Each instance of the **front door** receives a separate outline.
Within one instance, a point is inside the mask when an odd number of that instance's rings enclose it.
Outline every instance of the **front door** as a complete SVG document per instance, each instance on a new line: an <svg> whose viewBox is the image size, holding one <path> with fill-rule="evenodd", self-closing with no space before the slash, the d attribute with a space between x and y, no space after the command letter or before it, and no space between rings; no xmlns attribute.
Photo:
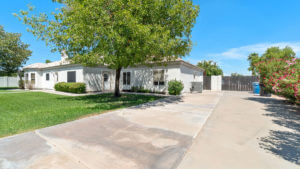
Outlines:
<svg viewBox="0 0 300 169"><path fill-rule="evenodd" d="M103 72L102 77L103 75L103 91L110 91L111 89L111 79L110 74L111 76L110 72Z"/></svg>

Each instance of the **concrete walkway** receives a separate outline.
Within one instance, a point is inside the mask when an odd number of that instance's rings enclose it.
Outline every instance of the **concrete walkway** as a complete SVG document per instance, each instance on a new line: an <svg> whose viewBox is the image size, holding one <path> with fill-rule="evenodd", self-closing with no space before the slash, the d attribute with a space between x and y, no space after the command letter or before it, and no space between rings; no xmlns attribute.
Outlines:
<svg viewBox="0 0 300 169"><path fill-rule="evenodd" d="M93 169L176 169L190 146L221 97L223 93L211 92L206 92L202 94L190 94L186 95L181 98L169 98L152 103L120 110L71 122L22 134L0 139L0 169L16 169L20 168L45 169L84 169L88 168Z"/></svg>
<svg viewBox="0 0 300 169"><path fill-rule="evenodd" d="M103 92L99 92L87 93L80 93L82 94L72 93L64 92L52 90L29 90L27 91L36 92L42 92L46 93L59 95L66 96L83 96L94 95L103 94Z"/></svg>
<svg viewBox="0 0 300 169"><path fill-rule="evenodd" d="M71 93L58 91L52 90L22 90L25 91L38 92L42 92L46 93L59 95L66 96L80 96L97 95L107 93L113 93L113 91L101 92L91 92L78 94L76 93ZM159 96L166 97L164 96L169 96L169 95L153 93L144 93L128 92L120 92L123 94L129 94L144 95Z"/></svg>
<svg viewBox="0 0 300 169"><path fill-rule="evenodd" d="M286 103L279 99L262 97L245 92L225 92L218 105L189 150L178 169L300 169L300 108Z"/></svg>

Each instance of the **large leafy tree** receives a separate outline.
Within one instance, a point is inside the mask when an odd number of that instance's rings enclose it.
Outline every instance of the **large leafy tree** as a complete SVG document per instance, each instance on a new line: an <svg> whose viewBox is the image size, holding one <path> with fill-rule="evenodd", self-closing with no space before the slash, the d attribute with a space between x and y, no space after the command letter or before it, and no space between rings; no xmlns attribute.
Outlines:
<svg viewBox="0 0 300 169"><path fill-rule="evenodd" d="M208 61L203 60L205 61L198 62L197 66L206 70L205 71L206 76L221 75L223 75L223 73L222 69L218 66L216 62L210 60Z"/></svg>
<svg viewBox="0 0 300 169"><path fill-rule="evenodd" d="M18 72L19 68L24 64L25 64L32 52L28 49L29 45L22 42L20 38L21 34L17 33L13 33L5 32L4 28L0 25L0 71L4 74L9 76Z"/></svg>
<svg viewBox="0 0 300 169"><path fill-rule="evenodd" d="M65 50L74 62L90 66L102 64L116 70L115 89L115 96L120 96L119 91L119 82L121 69L139 64L160 63L164 61L169 61L184 56L190 52L192 44L191 39L191 30L194 24L199 11L199 7L193 4L191 0L98 0L54 0L52 1L62 3L62 7L57 11L53 13L54 17L50 17L42 13L38 15L29 15L33 9L31 6L28 11L21 11L18 16L23 22L31 27L30 31L39 38L43 40L55 50L61 51Z"/></svg>

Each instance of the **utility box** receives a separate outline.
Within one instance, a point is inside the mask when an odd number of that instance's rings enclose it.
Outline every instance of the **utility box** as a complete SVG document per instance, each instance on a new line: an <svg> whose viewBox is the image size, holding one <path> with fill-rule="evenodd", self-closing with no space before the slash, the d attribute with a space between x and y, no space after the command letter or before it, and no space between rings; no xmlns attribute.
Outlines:
<svg viewBox="0 0 300 169"><path fill-rule="evenodd" d="M203 82L190 82L192 83L191 87L192 85L191 90L191 92L195 92L202 93L203 89Z"/></svg>

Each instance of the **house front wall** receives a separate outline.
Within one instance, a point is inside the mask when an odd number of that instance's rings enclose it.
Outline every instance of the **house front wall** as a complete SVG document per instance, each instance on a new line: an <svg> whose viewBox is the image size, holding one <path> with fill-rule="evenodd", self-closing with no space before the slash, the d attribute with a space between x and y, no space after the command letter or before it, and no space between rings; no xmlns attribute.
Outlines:
<svg viewBox="0 0 300 169"><path fill-rule="evenodd" d="M76 82L84 82L83 73L83 67L81 66L71 66L69 67L58 67L49 69L37 70L25 70L25 77L27 73L28 75L28 85L30 82L31 84L31 74L34 73L36 77L35 84L33 87L33 88L38 89L54 89L54 85L59 82L67 82L67 73L70 71L75 71L76 73ZM46 75L49 74L49 80L46 80ZM25 85L26 89L30 87L27 85Z"/></svg>
<svg viewBox="0 0 300 169"><path fill-rule="evenodd" d="M91 92L94 91L111 91L114 89L115 81L115 71L111 69L109 69L105 67L84 67L83 72L83 76L85 84L86 82L86 87L87 91ZM108 77L107 81L104 81L104 74L107 74L108 76Z"/></svg>
<svg viewBox="0 0 300 169"><path fill-rule="evenodd" d="M167 66L160 66L148 67L144 66L122 69L120 79L120 90L129 90L133 87L142 87L149 90L157 92L167 92L168 86L168 82L172 80L181 80L184 84L184 88L183 92L190 92L191 86L191 82L199 82L203 81L203 72L197 69L188 67L183 64L172 64ZM25 74L28 74L29 83L31 78L31 73L35 73L36 79L34 88L39 89L54 89L54 85L59 82L67 82L67 75L69 71L76 71L76 82L81 82L85 83L88 92L101 91L113 91L115 86L115 70L109 69L105 67L87 67L72 65L74 66L68 66L54 67L46 69L40 70L31 70L29 69L25 70ZM154 84L154 79L153 72L157 70L164 70L164 84L160 85ZM130 84L123 85L123 72L130 72ZM108 79L104 80L104 74L108 75ZM48 73L49 75L49 80L45 80Z"/></svg>
<svg viewBox="0 0 300 169"><path fill-rule="evenodd" d="M191 68L187 66L182 64L180 67L180 80L183 82L184 86L183 92L190 92L192 87L192 82L203 82L203 71Z"/></svg>
<svg viewBox="0 0 300 169"><path fill-rule="evenodd" d="M176 79L180 79L180 66L178 65L169 65L167 66L144 67L138 67L123 69L121 75L120 82L120 88L126 90L132 89L130 88L132 87L142 87L149 90L159 92L167 92L167 87L168 81ZM164 85L154 85L154 81L153 72L156 70L164 70ZM130 72L131 75L130 80L130 86L126 85L125 87L123 84L123 72Z"/></svg>

